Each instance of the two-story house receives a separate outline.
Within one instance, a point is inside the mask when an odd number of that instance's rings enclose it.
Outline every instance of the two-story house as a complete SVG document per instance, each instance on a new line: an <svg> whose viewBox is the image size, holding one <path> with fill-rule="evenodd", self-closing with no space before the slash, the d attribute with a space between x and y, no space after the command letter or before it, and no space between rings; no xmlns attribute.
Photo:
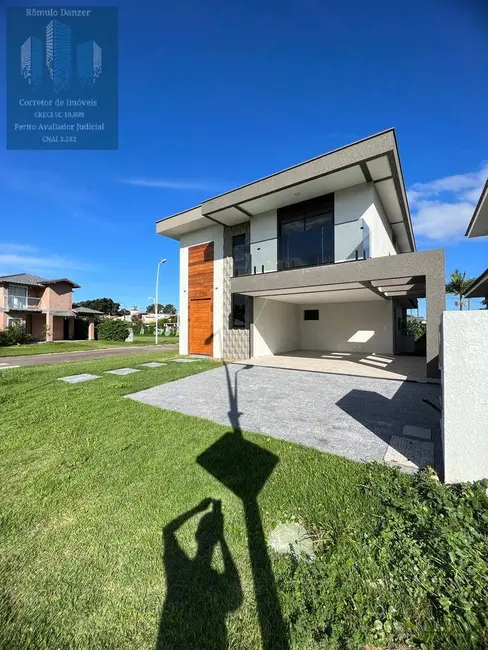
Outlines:
<svg viewBox="0 0 488 650"><path fill-rule="evenodd" d="M35 340L42 341L68 340L74 338L74 320L78 315L89 318L88 339L95 339L94 322L94 317L102 312L81 308L72 308L72 301L73 289L81 287L67 278L49 279L26 273L12 275L0 276L0 332L14 324L24 326Z"/></svg>
<svg viewBox="0 0 488 650"><path fill-rule="evenodd" d="M205 201L198 206L156 222L157 233L180 241L180 354L203 354L237 360L304 350L334 353L364 352L391 355L403 353L406 310L416 306L419 298L427 298L427 377L438 378L439 328L445 302L444 256L441 250L417 252L394 129L390 129Z"/></svg>

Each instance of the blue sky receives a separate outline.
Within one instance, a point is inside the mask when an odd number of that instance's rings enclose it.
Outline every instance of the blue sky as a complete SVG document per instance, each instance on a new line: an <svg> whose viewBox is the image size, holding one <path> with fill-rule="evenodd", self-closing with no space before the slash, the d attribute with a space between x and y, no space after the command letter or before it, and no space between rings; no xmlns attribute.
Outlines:
<svg viewBox="0 0 488 650"><path fill-rule="evenodd" d="M445 247L447 272L457 267L475 277L488 266L488 238L467 241L462 237L488 171L488 85L488 7L480 0L412 0L406 5L385 0L345 0L337 4L316 0L220 0L181 0L177 3L120 1L119 149L115 151L5 151L4 128L0 132L0 275L24 270L46 276L68 276L82 285L76 298L111 297L127 306L145 306L154 292L156 263L160 257L169 258L161 277L161 302L178 303L178 244L155 234L155 220L199 203L203 199L392 126L396 127L405 179L410 195L418 249ZM0 59L0 85L5 88L4 61ZM81 5L78 0L48 6ZM4 121L2 101L0 119Z"/></svg>

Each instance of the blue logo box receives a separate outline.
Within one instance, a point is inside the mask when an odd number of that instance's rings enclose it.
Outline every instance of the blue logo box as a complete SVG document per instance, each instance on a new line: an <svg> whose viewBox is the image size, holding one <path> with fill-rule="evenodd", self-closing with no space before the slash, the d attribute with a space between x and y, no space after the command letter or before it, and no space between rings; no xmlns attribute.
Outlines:
<svg viewBox="0 0 488 650"><path fill-rule="evenodd" d="M8 7L7 12L7 76L7 149L26 150L105 150L118 148L118 8L112 7Z"/></svg>

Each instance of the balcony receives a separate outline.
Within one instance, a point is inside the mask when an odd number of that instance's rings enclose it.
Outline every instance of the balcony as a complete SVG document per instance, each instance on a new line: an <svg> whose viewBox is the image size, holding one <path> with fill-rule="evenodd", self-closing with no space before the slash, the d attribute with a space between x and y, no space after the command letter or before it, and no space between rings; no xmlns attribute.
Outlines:
<svg viewBox="0 0 488 650"><path fill-rule="evenodd" d="M40 297L29 297L13 295L8 295L4 301L4 307L9 310L21 310L23 311L33 309L38 309L41 299Z"/></svg>
<svg viewBox="0 0 488 650"><path fill-rule="evenodd" d="M259 241L253 242L247 247L243 246L234 249L234 277L333 264L339 262L364 260L370 258L369 241L369 228L363 220L358 220L344 225L348 226L347 232L343 230L335 233L335 237L330 237L330 231L320 228L311 229ZM338 242L337 234L341 234Z"/></svg>

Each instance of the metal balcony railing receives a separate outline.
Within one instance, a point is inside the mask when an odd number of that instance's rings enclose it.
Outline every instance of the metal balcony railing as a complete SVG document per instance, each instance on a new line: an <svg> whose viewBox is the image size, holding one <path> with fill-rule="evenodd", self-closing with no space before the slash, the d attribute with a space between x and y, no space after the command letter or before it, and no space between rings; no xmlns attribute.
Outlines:
<svg viewBox="0 0 488 650"><path fill-rule="evenodd" d="M4 306L8 309L16 309L23 310L27 309L38 308L40 303L41 299L40 297L29 297L12 295L8 295L5 300Z"/></svg>

